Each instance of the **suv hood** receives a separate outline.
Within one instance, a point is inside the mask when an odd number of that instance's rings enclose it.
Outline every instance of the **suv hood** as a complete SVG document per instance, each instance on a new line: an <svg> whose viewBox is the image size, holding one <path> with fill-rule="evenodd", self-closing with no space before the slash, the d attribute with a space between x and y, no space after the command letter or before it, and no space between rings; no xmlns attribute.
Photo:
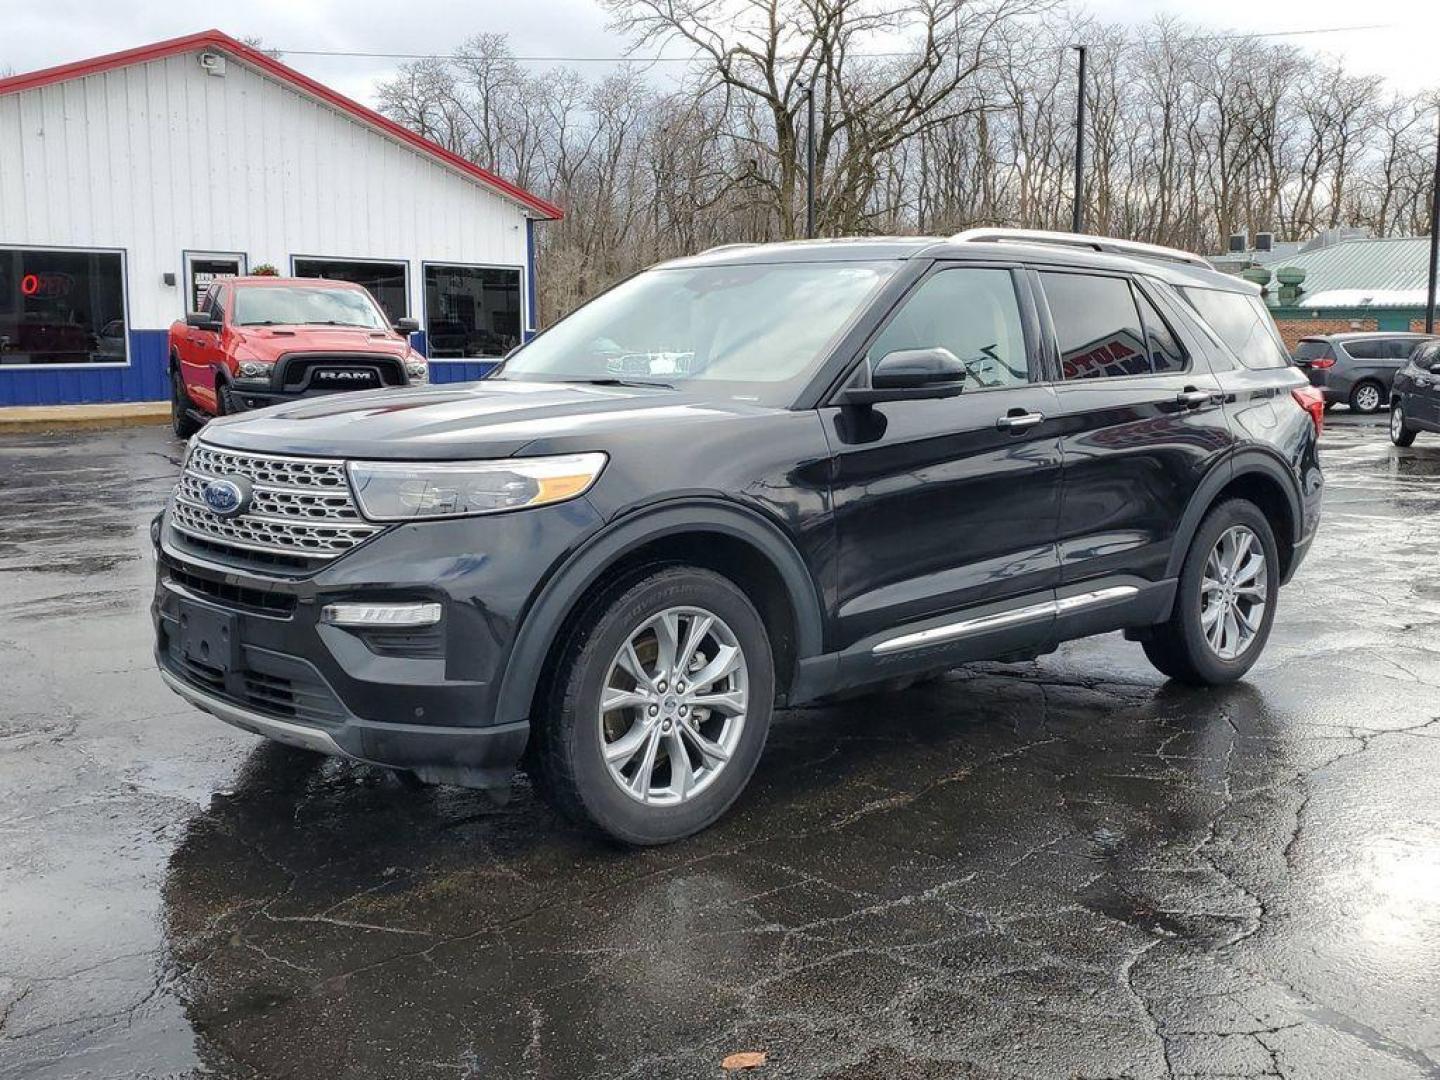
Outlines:
<svg viewBox="0 0 1440 1080"><path fill-rule="evenodd" d="M652 434L656 426L682 427L696 423L772 413L778 410L752 404L701 399L679 390L495 380L450 385L342 393L295 401L251 413L211 420L199 437L207 443L233 449L286 455L393 460L477 459L511 456L538 442L535 452L555 453L605 449L641 424Z"/></svg>
<svg viewBox="0 0 1440 1080"><path fill-rule="evenodd" d="M235 328L236 342L255 358L272 362L285 354L299 352L367 353L403 357L409 354L408 342L382 332L353 328L302 326L252 326Z"/></svg>

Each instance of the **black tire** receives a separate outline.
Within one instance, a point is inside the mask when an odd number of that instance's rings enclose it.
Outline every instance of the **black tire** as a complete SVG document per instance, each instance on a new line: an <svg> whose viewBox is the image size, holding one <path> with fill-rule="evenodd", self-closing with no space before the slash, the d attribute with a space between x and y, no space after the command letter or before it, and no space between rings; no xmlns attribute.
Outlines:
<svg viewBox="0 0 1440 1080"><path fill-rule="evenodd" d="M1417 432L1406 423L1402 405L1398 402L1392 406L1390 419L1389 432L1392 443L1398 447L1405 448L1410 446L1414 443Z"/></svg>
<svg viewBox="0 0 1440 1080"><path fill-rule="evenodd" d="M568 818L629 845L654 845L676 841L702 830L721 817L746 786L763 750L773 709L775 682L772 650L763 621L743 591L725 577L703 568L673 564L653 566L621 579L586 606L561 642L543 704L533 719L528 765L541 795ZM622 791L603 759L599 704L612 661L633 633L661 611L678 606L694 606L719 617L734 634L744 658L748 681L746 716L733 750L708 785L687 800L673 805L646 805Z"/></svg>
<svg viewBox="0 0 1440 1080"><path fill-rule="evenodd" d="M1170 619L1155 627L1143 645L1146 656L1157 669L1174 680L1195 685L1223 685L1240 679L1258 659L1268 639L1278 601L1279 577L1278 551L1269 521L1256 505L1242 499L1231 499L1211 509L1194 536L1180 574L1177 592ZM1266 602L1258 631L1243 652L1232 659L1224 659L1211 648L1201 624L1202 597L1201 584L1207 560L1222 534L1235 525L1245 525L1259 539L1265 558Z"/></svg>
<svg viewBox="0 0 1440 1080"><path fill-rule="evenodd" d="M1352 412L1362 415L1371 415L1377 412L1383 407L1386 397L1385 388L1373 380L1362 380L1353 387L1349 396L1349 406Z"/></svg>
<svg viewBox="0 0 1440 1080"><path fill-rule="evenodd" d="M178 438L187 439L196 433L202 425L196 421L191 411L193 407L177 367L171 367L171 403L172 429Z"/></svg>
<svg viewBox="0 0 1440 1080"><path fill-rule="evenodd" d="M217 416L228 416L240 411L236 406L233 396L233 391L229 386L222 383L217 383L216 393L217 403Z"/></svg>

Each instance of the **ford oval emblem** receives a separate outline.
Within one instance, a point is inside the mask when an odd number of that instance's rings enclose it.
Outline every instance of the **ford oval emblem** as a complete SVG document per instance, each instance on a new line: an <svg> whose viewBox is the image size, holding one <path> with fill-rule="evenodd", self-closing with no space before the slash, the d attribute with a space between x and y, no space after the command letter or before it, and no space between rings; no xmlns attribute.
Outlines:
<svg viewBox="0 0 1440 1080"><path fill-rule="evenodd" d="M207 480L202 490L202 498L207 508L215 515L224 518L230 518L240 515L249 507L251 492L249 481L243 477L237 476L230 478L218 478Z"/></svg>

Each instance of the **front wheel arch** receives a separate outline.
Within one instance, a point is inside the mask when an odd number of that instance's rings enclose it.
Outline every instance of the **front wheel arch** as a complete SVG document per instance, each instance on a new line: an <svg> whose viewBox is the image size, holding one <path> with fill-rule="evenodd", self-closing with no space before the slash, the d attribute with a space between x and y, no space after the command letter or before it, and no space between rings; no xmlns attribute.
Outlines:
<svg viewBox="0 0 1440 1080"><path fill-rule="evenodd" d="M664 562L683 562L719 571L747 591L767 623L776 653L777 693L787 696L798 661L823 652L823 619L815 585L801 556L780 528L755 512L717 500L663 506L629 517L603 531L570 557L552 577L524 615L501 680L494 723L501 724L528 720L547 673L554 667L554 650L564 636L567 623L596 590L633 567ZM738 557L748 560L747 569L761 576L758 582L738 579L749 577L724 561Z"/></svg>

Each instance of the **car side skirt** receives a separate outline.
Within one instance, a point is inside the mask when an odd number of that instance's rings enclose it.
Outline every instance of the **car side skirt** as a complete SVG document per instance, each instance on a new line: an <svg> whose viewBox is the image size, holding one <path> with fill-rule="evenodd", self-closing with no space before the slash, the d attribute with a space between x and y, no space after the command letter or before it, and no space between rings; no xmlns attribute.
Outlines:
<svg viewBox="0 0 1440 1080"><path fill-rule="evenodd" d="M837 692L898 677L938 671L966 662L1035 656L1053 650L1060 642L1106 632L1148 627L1169 618L1177 585L1175 578L1152 582L1123 574L1010 599L892 629L857 642L844 651L801 660L788 703L798 705Z"/></svg>

